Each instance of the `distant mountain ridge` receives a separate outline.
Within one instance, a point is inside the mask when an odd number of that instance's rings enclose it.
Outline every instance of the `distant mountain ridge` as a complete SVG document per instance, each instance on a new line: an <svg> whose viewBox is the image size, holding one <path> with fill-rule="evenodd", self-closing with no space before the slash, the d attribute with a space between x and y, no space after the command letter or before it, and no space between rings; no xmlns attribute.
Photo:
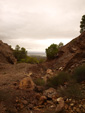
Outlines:
<svg viewBox="0 0 85 113"><path fill-rule="evenodd" d="M46 53L44 52L28 52L28 56L37 56L46 57Z"/></svg>

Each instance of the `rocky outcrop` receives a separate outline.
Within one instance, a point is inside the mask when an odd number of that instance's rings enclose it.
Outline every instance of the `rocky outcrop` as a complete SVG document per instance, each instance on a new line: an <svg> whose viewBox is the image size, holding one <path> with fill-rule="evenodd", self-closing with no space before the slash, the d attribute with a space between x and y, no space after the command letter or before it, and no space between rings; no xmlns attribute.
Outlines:
<svg viewBox="0 0 85 113"><path fill-rule="evenodd" d="M84 63L85 63L85 33L84 31L81 35L74 39L70 42L61 48L60 49L57 55L56 54L56 59L52 60L54 61L49 62L52 67L53 69L53 67L57 69L55 70L62 70L60 71L65 70L69 70L70 68L70 71L74 69L73 68L78 66Z"/></svg>
<svg viewBox="0 0 85 113"><path fill-rule="evenodd" d="M0 40L0 63L8 63L15 64L16 62L16 60L14 56L13 55L13 51L10 46L4 43Z"/></svg>
<svg viewBox="0 0 85 113"><path fill-rule="evenodd" d="M19 87L21 89L26 89L33 90L35 87L35 85L31 78L32 77L25 77L27 78L23 78L20 82Z"/></svg>

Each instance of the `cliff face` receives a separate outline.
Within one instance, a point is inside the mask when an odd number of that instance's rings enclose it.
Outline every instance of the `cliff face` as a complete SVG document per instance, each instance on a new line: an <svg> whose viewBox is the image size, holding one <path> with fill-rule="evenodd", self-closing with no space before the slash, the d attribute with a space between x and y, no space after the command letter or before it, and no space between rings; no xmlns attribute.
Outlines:
<svg viewBox="0 0 85 113"><path fill-rule="evenodd" d="M16 62L16 60L14 56L13 57L13 52L10 46L4 43L0 40L0 63L8 63L15 64Z"/></svg>
<svg viewBox="0 0 85 113"><path fill-rule="evenodd" d="M52 64L51 65L58 70L60 68L62 70L69 70L69 71L73 69L71 68L74 68L82 64L83 63L85 63L85 33L84 31L81 35L74 39L70 42L61 48L58 53L56 57L56 59L55 59L51 62Z"/></svg>

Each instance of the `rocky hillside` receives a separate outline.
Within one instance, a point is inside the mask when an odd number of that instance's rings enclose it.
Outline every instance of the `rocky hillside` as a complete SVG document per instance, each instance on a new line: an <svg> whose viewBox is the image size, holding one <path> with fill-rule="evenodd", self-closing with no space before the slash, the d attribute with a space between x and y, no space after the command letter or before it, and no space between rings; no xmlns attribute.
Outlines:
<svg viewBox="0 0 85 113"><path fill-rule="evenodd" d="M83 63L85 63L85 32L79 36L78 37L74 39L70 42L61 48L58 53L56 57L57 58L52 61L50 62L52 63L48 62L49 63L50 63L51 68L56 68L56 70L67 70L71 71L73 68L78 66L82 64Z"/></svg>
<svg viewBox="0 0 85 113"><path fill-rule="evenodd" d="M82 82L78 82L74 81L78 79L75 78L73 79L72 73L63 72L63 77L61 73L61 77L59 74L59 71L66 70L73 71L74 68L84 63L85 63L85 32L76 38L60 49L55 59L51 61L43 63L44 64L35 64L21 63L15 64L16 62L15 58L13 56L11 48L6 44L4 44L1 40L0 42L0 90L0 113L85 113L85 80L84 78ZM80 74L81 78L82 78L82 74L83 76L85 72L85 66L83 67ZM5 64L3 65L1 65L1 64ZM13 64L15 65L10 65ZM83 75L82 73L83 70Z"/></svg>
<svg viewBox="0 0 85 113"><path fill-rule="evenodd" d="M16 59L14 58L12 50L10 46L4 43L0 40L0 63L8 63L15 64L16 63Z"/></svg>

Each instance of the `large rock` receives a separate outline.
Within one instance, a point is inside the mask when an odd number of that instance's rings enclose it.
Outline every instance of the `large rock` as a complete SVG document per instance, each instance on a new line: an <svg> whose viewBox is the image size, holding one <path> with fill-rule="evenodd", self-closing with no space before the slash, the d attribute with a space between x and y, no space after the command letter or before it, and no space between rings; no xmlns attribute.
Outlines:
<svg viewBox="0 0 85 113"><path fill-rule="evenodd" d="M33 90L35 87L35 85L32 79L30 78L32 77L27 77L25 78L20 81L19 88L22 89L26 89Z"/></svg>
<svg viewBox="0 0 85 113"><path fill-rule="evenodd" d="M53 73L51 69L47 69L46 73L50 75L53 75Z"/></svg>
<svg viewBox="0 0 85 113"><path fill-rule="evenodd" d="M56 97L57 93L55 89L54 88L50 88L46 90L43 92L43 96L44 94L47 98L51 98L52 99L55 95Z"/></svg>
<svg viewBox="0 0 85 113"><path fill-rule="evenodd" d="M56 112L58 112L62 111L62 110L64 107L64 101L62 97L59 97L57 100L58 104L56 108Z"/></svg>
<svg viewBox="0 0 85 113"><path fill-rule="evenodd" d="M16 60L14 56L13 55L13 51L10 46L4 43L0 40L0 63L8 63L15 64L16 62Z"/></svg>
<svg viewBox="0 0 85 113"><path fill-rule="evenodd" d="M46 103L47 97L45 96L41 96L39 102L40 100L39 104L43 104L45 101Z"/></svg>
<svg viewBox="0 0 85 113"><path fill-rule="evenodd" d="M49 78L53 77L53 71L51 69L47 69L46 74L43 78L43 79L45 82L46 83Z"/></svg>

